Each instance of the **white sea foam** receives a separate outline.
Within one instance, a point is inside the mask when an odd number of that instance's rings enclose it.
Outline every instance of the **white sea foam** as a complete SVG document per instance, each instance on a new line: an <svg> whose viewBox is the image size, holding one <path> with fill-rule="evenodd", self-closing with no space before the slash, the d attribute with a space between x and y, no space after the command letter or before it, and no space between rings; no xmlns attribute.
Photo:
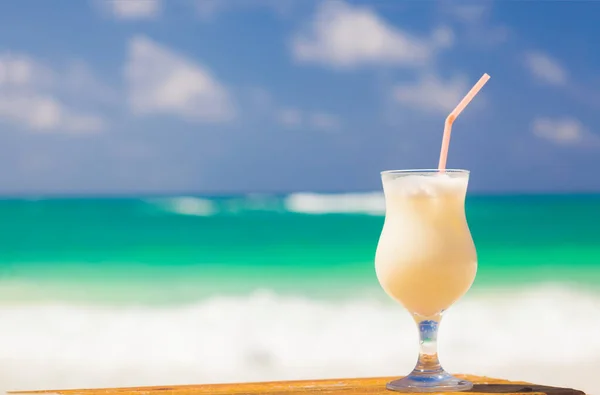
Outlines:
<svg viewBox="0 0 600 395"><path fill-rule="evenodd" d="M369 192L367 193L327 194L305 193L295 193L286 197L285 202L285 206L288 211L307 214L347 213L355 213L375 215L383 215L385 212L385 202L383 194L379 192Z"/></svg>
<svg viewBox="0 0 600 395"><path fill-rule="evenodd" d="M163 199L159 199L150 202L155 204L165 210L176 214L198 216L210 216L216 213L217 209L215 205L211 200L195 197L176 197Z"/></svg>
<svg viewBox="0 0 600 395"><path fill-rule="evenodd" d="M417 341L415 325L404 311L393 303L372 299L360 299L341 301L321 301L279 296L266 292L258 292L248 297L224 297L205 300L194 305L165 308L138 307L104 308L78 307L66 305L26 305L0 306L0 389L41 389L224 382L357 376L399 375L410 371L416 359ZM490 294L473 293L449 310L440 332L440 351L443 364L448 370L578 388L596 395L600 394L597 372L600 367L600 295L561 288L546 287L525 291Z"/></svg>

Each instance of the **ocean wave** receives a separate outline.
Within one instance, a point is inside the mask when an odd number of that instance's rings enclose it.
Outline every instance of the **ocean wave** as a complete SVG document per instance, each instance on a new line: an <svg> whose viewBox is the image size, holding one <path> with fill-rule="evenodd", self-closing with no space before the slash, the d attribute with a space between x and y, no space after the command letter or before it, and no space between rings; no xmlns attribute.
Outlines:
<svg viewBox="0 0 600 395"><path fill-rule="evenodd" d="M301 214L356 214L383 215L385 211L385 202L383 194L379 192L360 193L325 194L313 193L294 193L283 197L270 195L252 195L220 198L190 197L185 196L146 200L145 202L162 211L179 215L210 216L217 214L222 214L226 215L260 211L265 212L289 212Z"/></svg>
<svg viewBox="0 0 600 395"><path fill-rule="evenodd" d="M218 210L217 204L209 199L196 197L186 197L184 196L180 197L176 197L150 200L147 202L168 212L182 215L199 216L210 216L216 214Z"/></svg>
<svg viewBox="0 0 600 395"><path fill-rule="evenodd" d="M286 197L285 202L285 206L288 211L299 213L310 214L347 213L355 213L375 215L383 215L385 212L385 202L383 194L379 192L371 192L367 193L327 194L303 193L295 193Z"/></svg>
<svg viewBox="0 0 600 395"><path fill-rule="evenodd" d="M282 296L262 290L247 297L215 297L190 305L173 307L98 307L40 303L0 307L0 320L3 324L0 339L0 389L38 389L203 383L358 376L400 375L409 372L414 366L418 344L415 326L406 312L391 302L367 298L328 301ZM590 394L600 394L600 386L596 373L600 366L600 295L562 287L537 287L529 290L471 294L448 311L440 331L440 353L443 364L448 370L584 389Z"/></svg>

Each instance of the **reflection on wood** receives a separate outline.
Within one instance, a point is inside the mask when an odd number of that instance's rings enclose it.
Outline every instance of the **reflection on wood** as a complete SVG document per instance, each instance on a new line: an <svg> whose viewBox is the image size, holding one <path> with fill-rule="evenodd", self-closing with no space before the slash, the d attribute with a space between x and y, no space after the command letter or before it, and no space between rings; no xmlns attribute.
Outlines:
<svg viewBox="0 0 600 395"><path fill-rule="evenodd" d="M32 394L87 395L209 395L252 395L256 394L267 395L278 395L303 394L322 395L329 394L338 395L379 394L392 395L397 393L385 390L385 384L398 377L386 377L382 378L363 378L295 381L198 385L102 389L60 390L17 392L11 394ZM572 389L551 387L484 377L465 375L457 375L475 383L474 389L461 393L468 394L518 394L541 395L586 395L582 392ZM444 395L462 394L458 393L447 393Z"/></svg>

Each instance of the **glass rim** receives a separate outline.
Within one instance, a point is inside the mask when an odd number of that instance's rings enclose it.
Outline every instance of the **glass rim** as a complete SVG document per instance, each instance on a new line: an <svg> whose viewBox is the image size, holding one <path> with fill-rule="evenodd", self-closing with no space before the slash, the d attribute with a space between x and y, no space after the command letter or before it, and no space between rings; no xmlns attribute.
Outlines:
<svg viewBox="0 0 600 395"><path fill-rule="evenodd" d="M381 175L396 174L437 174L441 173L462 174L469 174L470 172L469 170L461 169L447 169L443 170L435 169L403 169L401 170L387 170L379 172Z"/></svg>

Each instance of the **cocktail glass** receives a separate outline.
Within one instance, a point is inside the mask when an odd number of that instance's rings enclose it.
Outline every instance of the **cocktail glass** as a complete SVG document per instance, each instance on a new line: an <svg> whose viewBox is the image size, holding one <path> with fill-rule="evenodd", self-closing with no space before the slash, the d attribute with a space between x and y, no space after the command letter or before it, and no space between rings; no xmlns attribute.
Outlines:
<svg viewBox="0 0 600 395"><path fill-rule="evenodd" d="M388 389L404 392L447 392L467 390L473 387L473 383L453 376L445 371L440 364L437 351L437 339L438 329L443 313L469 290L475 278L477 269L477 258L476 251L466 219L465 204L469 170L401 170L385 171L381 173L386 205L385 220L376 251L375 264L378 281L387 294L406 308L415 320L419 330L420 348L417 364L409 375L386 384Z"/></svg>

